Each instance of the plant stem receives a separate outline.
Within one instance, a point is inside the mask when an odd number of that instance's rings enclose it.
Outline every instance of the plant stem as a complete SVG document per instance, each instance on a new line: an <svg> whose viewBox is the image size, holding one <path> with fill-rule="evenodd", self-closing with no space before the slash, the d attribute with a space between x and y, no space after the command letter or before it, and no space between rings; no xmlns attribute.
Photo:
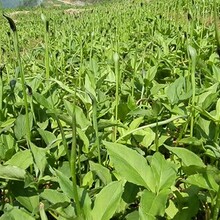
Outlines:
<svg viewBox="0 0 220 220"><path fill-rule="evenodd" d="M3 69L1 71L1 67L2 68L4 68L0 66L0 117L0 121L2 121L3 113L3 107L2 109L3 105L3 81L2 76L3 72L2 74Z"/></svg>
<svg viewBox="0 0 220 220"><path fill-rule="evenodd" d="M158 122L158 121L155 123L150 124L134 129L126 133L116 140L115 142L118 142L127 136L131 134L140 130L142 130L146 128L151 128L167 124L173 121L181 118L185 118L187 116L178 116L162 121Z"/></svg>
<svg viewBox="0 0 220 220"><path fill-rule="evenodd" d="M195 112L195 99L196 87L195 76L196 62L196 58L197 54L195 49L193 47L189 46L188 45L188 50L191 57L191 76L192 92L191 111L191 115L190 132L190 136L193 137L194 126Z"/></svg>
<svg viewBox="0 0 220 220"><path fill-rule="evenodd" d="M76 206L77 217L78 216L80 216L82 212L81 213L81 208L79 198L77 187L76 172L76 160L77 156L76 147L76 113L75 109L76 101L76 89L75 87L74 101L73 106L72 123L72 144L70 160L70 166L72 181L74 197L75 202Z"/></svg>
<svg viewBox="0 0 220 220"><path fill-rule="evenodd" d="M219 34L220 36L218 29L218 24L217 9L217 5L216 0L214 0L214 15L215 29L215 35L217 43L217 50L219 54L220 50L220 37Z"/></svg>
<svg viewBox="0 0 220 220"><path fill-rule="evenodd" d="M213 211L213 215L212 220L218 220L219 211L220 207L220 185L217 193L216 200L216 201Z"/></svg>
<svg viewBox="0 0 220 220"><path fill-rule="evenodd" d="M45 41L45 61L46 75L46 79L49 79L50 73L49 55L49 22L45 16L45 15L42 14L41 17L45 25L44 39Z"/></svg>
<svg viewBox="0 0 220 220"><path fill-rule="evenodd" d="M115 120L117 123L118 119L118 114L119 98L119 87L120 79L119 64L119 56L117 52L113 55L113 57L115 65L115 71L116 85L115 100L116 98L115 109ZM114 137L113 135L114 142L116 140L117 136L117 127L114 127Z"/></svg>
<svg viewBox="0 0 220 220"><path fill-rule="evenodd" d="M95 97L94 98L93 94L89 93L91 94L89 94L92 100L93 108L93 124L95 132L96 139L96 143L98 152L98 161L100 165L101 163L101 159L100 144L99 136L98 131L97 113L97 101Z"/></svg>
<svg viewBox="0 0 220 220"><path fill-rule="evenodd" d="M56 117L57 123L60 129L60 131L62 138L63 145L66 152L67 157L69 162L70 162L70 158L69 154L68 147L65 135L62 124L61 123L57 116Z"/></svg>
<svg viewBox="0 0 220 220"><path fill-rule="evenodd" d="M30 127L29 117L28 110L28 106L27 95L26 91L25 78L23 66L21 60L21 58L19 50L19 45L17 31L16 26L13 20L10 18L4 15L4 16L8 21L11 29L13 33L14 41L14 46L16 54L17 60L18 60L19 72L17 72L15 77L17 80L18 76L18 73L20 73L22 88L24 100L25 111L26 127L26 136L28 147L29 145L31 136Z"/></svg>

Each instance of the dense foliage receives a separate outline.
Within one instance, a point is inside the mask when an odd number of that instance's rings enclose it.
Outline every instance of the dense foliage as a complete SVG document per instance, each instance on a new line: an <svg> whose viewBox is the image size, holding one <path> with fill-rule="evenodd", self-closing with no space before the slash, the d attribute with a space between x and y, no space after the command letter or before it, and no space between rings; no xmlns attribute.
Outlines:
<svg viewBox="0 0 220 220"><path fill-rule="evenodd" d="M98 220L121 219L133 220L170 219L182 220L197 219L218 219L220 204L220 175L219 166L220 148L219 144L220 118L220 100L219 95L220 71L218 35L217 7L209 1L192 0L174 1L169 0L141 1L136 0L76 10L66 10L58 8L44 8L18 14L7 14L1 18L0 37L0 159L0 200L1 220L12 219L60 219L77 219Z"/></svg>

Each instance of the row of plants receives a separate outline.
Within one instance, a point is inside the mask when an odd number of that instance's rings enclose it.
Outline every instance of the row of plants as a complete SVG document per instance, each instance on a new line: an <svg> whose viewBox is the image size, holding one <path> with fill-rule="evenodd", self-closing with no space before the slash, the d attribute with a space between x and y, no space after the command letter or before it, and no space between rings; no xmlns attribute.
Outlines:
<svg viewBox="0 0 220 220"><path fill-rule="evenodd" d="M220 201L219 143L220 115L219 83L220 79L218 16L218 2L194 0L174 1L169 0L144 2L136 0L88 7L83 11L71 15L58 8L39 8L25 14L10 15L3 11L0 30L0 162L0 210L1 220L8 219L86 219L90 220L131 219L177 219L183 220L194 219L217 220L219 215Z"/></svg>

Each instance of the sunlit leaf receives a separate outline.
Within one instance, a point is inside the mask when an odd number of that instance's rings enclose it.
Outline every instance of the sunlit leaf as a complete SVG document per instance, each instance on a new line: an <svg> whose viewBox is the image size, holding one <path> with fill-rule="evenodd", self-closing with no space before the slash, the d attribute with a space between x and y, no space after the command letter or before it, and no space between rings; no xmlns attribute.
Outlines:
<svg viewBox="0 0 220 220"><path fill-rule="evenodd" d="M117 208L123 192L123 182L121 181L116 181L110 183L103 188L99 194L98 193L95 199L94 206L94 207L92 211L92 218L98 220L109 220L114 214Z"/></svg>

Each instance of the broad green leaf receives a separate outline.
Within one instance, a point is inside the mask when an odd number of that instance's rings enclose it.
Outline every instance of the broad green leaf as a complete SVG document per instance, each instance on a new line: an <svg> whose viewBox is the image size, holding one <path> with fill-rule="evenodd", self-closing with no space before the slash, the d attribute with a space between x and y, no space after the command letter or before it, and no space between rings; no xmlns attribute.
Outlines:
<svg viewBox="0 0 220 220"><path fill-rule="evenodd" d="M31 148L33 156L34 162L37 168L39 169L40 173L40 178L42 177L45 169L47 165L47 159L46 155L47 149L38 147L36 146L32 143L30 143Z"/></svg>
<svg viewBox="0 0 220 220"><path fill-rule="evenodd" d="M128 182L126 182L124 187L124 191L122 197L123 201L128 204L135 202L137 195L139 191L140 190L138 185Z"/></svg>
<svg viewBox="0 0 220 220"><path fill-rule="evenodd" d="M90 166L90 170L95 172L98 177L100 178L105 185L109 184L112 180L110 172L107 168L99 164L95 163L91 161L89 162Z"/></svg>
<svg viewBox="0 0 220 220"><path fill-rule="evenodd" d="M197 106L202 108L204 110L206 109L211 105L218 95L218 93L216 93L218 88L218 83L215 83L215 84L208 88L205 92L201 94L197 97L198 101L197 102Z"/></svg>
<svg viewBox="0 0 220 220"><path fill-rule="evenodd" d="M10 118L6 121L4 121L0 123L0 128L4 128L10 126L14 123L16 119L12 118Z"/></svg>
<svg viewBox="0 0 220 220"><path fill-rule="evenodd" d="M130 129L132 130L138 128L143 121L144 119L144 117L137 117L139 118L135 118L131 123L129 126Z"/></svg>
<svg viewBox="0 0 220 220"><path fill-rule="evenodd" d="M91 188L94 182L94 176L92 171L87 172L85 175L84 175L82 183L82 187L87 187Z"/></svg>
<svg viewBox="0 0 220 220"><path fill-rule="evenodd" d="M60 187L63 192L68 198L73 199L74 197L74 195L72 183L68 177L66 176L61 172L57 170L55 170L55 173L58 179L58 184L59 182Z"/></svg>
<svg viewBox="0 0 220 220"><path fill-rule="evenodd" d="M169 219L173 219L174 217L178 212L179 211L175 204L173 200L170 199L169 202L169 204L165 211L166 214Z"/></svg>
<svg viewBox="0 0 220 220"><path fill-rule="evenodd" d="M145 190L144 191L141 197L140 206L139 210L140 220L155 220L157 219L156 216L162 216L164 215L167 201L170 190L163 190L156 194L152 192Z"/></svg>
<svg viewBox="0 0 220 220"><path fill-rule="evenodd" d="M85 77L85 89L95 97L96 97L95 86L92 82L88 74L86 74Z"/></svg>
<svg viewBox="0 0 220 220"><path fill-rule="evenodd" d="M168 86L166 91L167 95L168 98L172 105L173 104L177 104L180 99L181 94L184 92L185 81L184 77L179 77L179 78L175 80L172 84Z"/></svg>
<svg viewBox="0 0 220 220"><path fill-rule="evenodd" d="M152 172L154 176L154 180L155 190L154 192L158 192L165 189L169 189L174 183L176 178L177 170L177 166L174 164L164 159L164 158L161 153L157 152L152 156L151 162L151 166Z"/></svg>
<svg viewBox="0 0 220 220"><path fill-rule="evenodd" d="M117 208L121 198L123 191L123 182L121 181L116 181L110 183L103 188L100 193L96 196L94 204L94 207L91 214L93 220L109 220L114 214Z"/></svg>
<svg viewBox="0 0 220 220"><path fill-rule="evenodd" d="M135 184L146 187L147 188L153 190L155 187L154 183L151 181L153 178L153 174L150 167L147 163L146 159L138 153L135 151L123 145L114 143L106 142L104 142L105 145L107 149L111 159L117 172L119 172L121 176L125 177L126 180Z"/></svg>
<svg viewBox="0 0 220 220"><path fill-rule="evenodd" d="M8 165L5 166L0 164L0 178L12 180L16 180L23 181L25 177L25 170L20 168L16 166Z"/></svg>
<svg viewBox="0 0 220 220"><path fill-rule="evenodd" d="M155 77L157 72L157 68L159 67L155 66L152 66L154 67L150 67L146 73L146 79L150 81L152 81Z"/></svg>
<svg viewBox="0 0 220 220"><path fill-rule="evenodd" d="M12 127L16 119L12 118L11 118L6 121L0 123L0 129L1 127L0 132L1 134L5 129L9 127L9 128Z"/></svg>
<svg viewBox="0 0 220 220"><path fill-rule="evenodd" d="M195 109L200 112L200 114L207 118L208 119L214 122L218 122L214 115L210 114L209 112L198 106L195 106Z"/></svg>
<svg viewBox="0 0 220 220"><path fill-rule="evenodd" d="M75 114L77 115L76 119L76 123L78 124L81 129L85 129L89 126L91 125L90 121L87 119L83 111L80 107L76 106L75 107L75 112L76 110ZM65 108L66 108L69 115L72 116L73 108L73 104L72 104L69 102L65 100L64 99Z"/></svg>
<svg viewBox="0 0 220 220"><path fill-rule="evenodd" d="M183 205L183 207L180 207L179 211L176 214L172 219L175 220L184 220L195 219L192 217L195 217L198 212L199 208L200 201L199 200L198 195L193 195L191 196L182 198L183 200L181 201Z"/></svg>
<svg viewBox="0 0 220 220"><path fill-rule="evenodd" d="M132 212L127 215L126 214L125 220L135 220L140 219L139 216L139 212L137 211L133 211L135 212Z"/></svg>
<svg viewBox="0 0 220 220"><path fill-rule="evenodd" d="M59 183L61 189L66 196L71 199L74 199L73 185L69 178L66 176L61 172L57 170L55 170L55 173L58 179L58 183ZM77 187L78 194L80 199L81 207L82 205L85 215L89 217L91 213L91 200L88 194L85 189L80 189L82 188Z"/></svg>
<svg viewBox="0 0 220 220"><path fill-rule="evenodd" d="M6 204L5 207L5 214L3 214L0 218L0 220L16 220L18 219L25 220L23 219L28 220L35 220L35 218L31 216L32 215L27 212L21 209L16 208L10 205L11 204Z"/></svg>
<svg viewBox="0 0 220 220"><path fill-rule="evenodd" d="M220 99L218 99L216 106L216 115L215 116L216 120L220 121Z"/></svg>
<svg viewBox="0 0 220 220"><path fill-rule="evenodd" d="M13 165L18 167L22 169L27 169L32 163L33 165L33 160L32 155L30 151L31 150L22 150L24 151L20 151L15 154L14 155L11 159L7 161L4 165Z"/></svg>
<svg viewBox="0 0 220 220"><path fill-rule="evenodd" d="M48 201L53 204L66 202L70 202L69 198L64 194L63 193L56 190L50 189L44 189L44 190L40 195L40 197Z"/></svg>
<svg viewBox="0 0 220 220"><path fill-rule="evenodd" d="M81 129L84 129L89 128L87 127L91 125L91 122L88 120L83 112L83 111L80 107L76 106L75 111L77 112L75 112L77 116L76 119L77 124L79 125Z"/></svg>
<svg viewBox="0 0 220 220"><path fill-rule="evenodd" d="M218 82L220 82L220 68L218 67L214 64L212 64L212 66L213 78Z"/></svg>
<svg viewBox="0 0 220 220"><path fill-rule="evenodd" d="M15 122L14 131L16 138L19 140L27 134L26 129L26 116L21 114L17 117L17 118ZM33 119L32 113L29 113L29 123L30 127L29 130L31 130L32 129Z"/></svg>
<svg viewBox="0 0 220 220"><path fill-rule="evenodd" d="M179 143L191 145L197 146L201 146L203 142L203 141L198 139L195 137L188 137L186 138L182 138L179 142Z"/></svg>
<svg viewBox="0 0 220 220"><path fill-rule="evenodd" d="M51 132L38 128L40 129L37 129L39 133L43 139L46 144L48 145L53 142L56 138L56 136L52 133Z"/></svg>
<svg viewBox="0 0 220 220"><path fill-rule="evenodd" d="M37 191L36 191L32 188L24 188L24 182L20 182L16 181L11 184L11 189L12 193L17 201L24 207L29 211L32 213L37 213L39 208L39 196Z"/></svg>
<svg viewBox="0 0 220 220"><path fill-rule="evenodd" d="M198 174L190 175L186 180L186 182L192 185L195 185L201 188L209 190L213 190L213 191L217 192L219 187L217 183L215 181L214 177L210 174L206 173L208 174Z"/></svg>
<svg viewBox="0 0 220 220"><path fill-rule="evenodd" d="M152 130L151 128L145 128L145 129L137 131L138 132L134 132L134 135L133 133L135 139L144 147L148 148L152 143L155 139L155 134Z"/></svg>
<svg viewBox="0 0 220 220"><path fill-rule="evenodd" d="M38 93L35 92L33 95L36 101L41 105L47 109L53 109L53 105L42 95Z"/></svg>
<svg viewBox="0 0 220 220"><path fill-rule="evenodd" d="M181 160L183 164L183 166L197 166L203 168L205 168L205 165L201 159L201 158L196 155L196 154L189 150L184 148L170 147L166 146L166 147L169 151L173 153L180 159L181 159Z"/></svg>
<svg viewBox="0 0 220 220"><path fill-rule="evenodd" d="M89 140L86 134L84 134L86 133L81 130L83 129L77 128L77 134L78 134L80 139L82 140L84 145L83 145L82 149L84 153L89 153Z"/></svg>
<svg viewBox="0 0 220 220"><path fill-rule="evenodd" d="M194 48L190 45L188 45L187 49L193 61L194 60L195 60L197 56L197 53L195 48Z"/></svg>

